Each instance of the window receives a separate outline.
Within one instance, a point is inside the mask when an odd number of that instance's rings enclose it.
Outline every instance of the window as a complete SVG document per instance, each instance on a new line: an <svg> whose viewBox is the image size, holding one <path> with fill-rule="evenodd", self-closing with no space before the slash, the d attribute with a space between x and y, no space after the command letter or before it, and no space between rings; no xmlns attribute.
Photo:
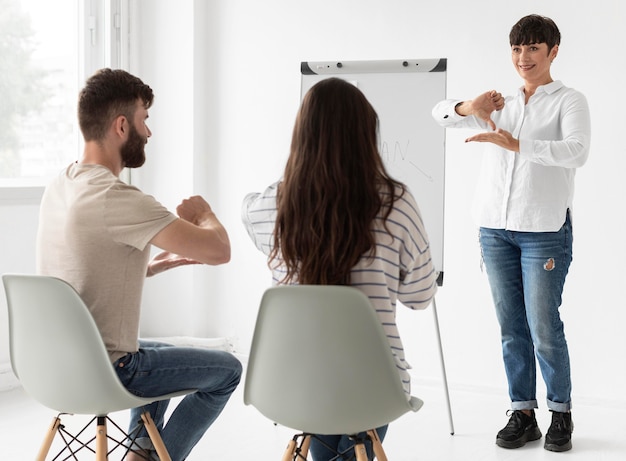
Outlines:
<svg viewBox="0 0 626 461"><path fill-rule="evenodd" d="M61 3L44 0L0 0L0 187L31 186L42 186L65 166L79 157L82 141L76 118L77 95L86 77L102 66L121 67L121 0L65 0Z"/></svg>

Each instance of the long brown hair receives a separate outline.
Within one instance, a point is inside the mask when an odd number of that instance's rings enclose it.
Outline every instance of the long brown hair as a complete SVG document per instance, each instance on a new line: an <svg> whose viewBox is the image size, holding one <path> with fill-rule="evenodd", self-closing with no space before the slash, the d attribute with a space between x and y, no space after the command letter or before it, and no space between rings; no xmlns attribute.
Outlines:
<svg viewBox="0 0 626 461"><path fill-rule="evenodd" d="M371 224L383 208L385 221L391 211L397 195L396 187L405 188L387 174L378 149L378 117L374 109L360 90L350 83L337 78L328 78L317 83L305 95L294 125L291 149L277 197L277 216L274 233L274 245L270 258L270 264L283 260L287 271L282 283L345 285L350 283L351 270L363 255L372 256L375 250L375 238Z"/></svg>

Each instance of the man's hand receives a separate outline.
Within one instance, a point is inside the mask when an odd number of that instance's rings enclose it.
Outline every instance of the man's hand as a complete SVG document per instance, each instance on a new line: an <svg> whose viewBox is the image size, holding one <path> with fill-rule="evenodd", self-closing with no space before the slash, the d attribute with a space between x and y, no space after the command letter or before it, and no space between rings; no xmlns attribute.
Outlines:
<svg viewBox="0 0 626 461"><path fill-rule="evenodd" d="M195 264L201 264L201 263L192 259L183 257L166 251L164 251L154 257L148 265L147 270L146 277L150 277L157 274L176 267Z"/></svg>
<svg viewBox="0 0 626 461"><path fill-rule="evenodd" d="M209 218L214 218L214 214L210 206L202 196L192 196L182 201L176 210L179 217L196 225L202 226L205 221Z"/></svg>
<svg viewBox="0 0 626 461"><path fill-rule="evenodd" d="M230 244L227 231L218 219L205 199L200 196L192 196L182 201L176 209L179 218L168 225L153 237L150 243L171 253L171 256L161 255L158 261L159 265L154 268L158 270L161 264L165 265L165 270L178 265L193 264L200 264L219 265L230 261ZM164 257L166 261L159 261ZM178 255L184 255L187 259Z"/></svg>

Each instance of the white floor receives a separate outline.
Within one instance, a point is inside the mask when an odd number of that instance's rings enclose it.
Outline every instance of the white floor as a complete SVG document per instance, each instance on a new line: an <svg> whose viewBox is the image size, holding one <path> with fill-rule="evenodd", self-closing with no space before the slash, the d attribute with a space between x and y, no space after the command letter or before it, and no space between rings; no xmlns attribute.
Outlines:
<svg viewBox="0 0 626 461"><path fill-rule="evenodd" d="M417 413L405 415L390 425L389 431L383 445L390 461L484 461L555 460L567 457L568 461L626 461L626 438L625 434L626 408L613 409L591 404L578 403L573 414L575 425L572 450L565 453L551 453L543 449L543 441L533 442L520 449L508 450L497 447L494 442L496 433L507 421L501 396L496 397L477 391L450 388L455 434L451 435L443 389L439 386L414 382L414 394L425 401L424 407ZM244 406L241 385L220 417L191 454L187 461L280 460L285 446L295 432L283 427L276 427L254 408ZM20 388L0 393L0 461L29 461L35 458L40 442L54 414L30 399ZM544 434L550 421L550 414L544 409L537 416ZM125 428L127 423L126 413L115 414L113 418ZM66 417L70 428L72 420L80 417Z"/></svg>

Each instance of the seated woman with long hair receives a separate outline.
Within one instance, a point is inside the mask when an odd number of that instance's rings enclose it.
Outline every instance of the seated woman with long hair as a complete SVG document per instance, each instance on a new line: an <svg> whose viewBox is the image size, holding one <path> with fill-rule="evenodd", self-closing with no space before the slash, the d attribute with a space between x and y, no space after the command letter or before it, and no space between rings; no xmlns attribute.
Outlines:
<svg viewBox="0 0 626 461"><path fill-rule="evenodd" d="M249 194L244 200L242 218L250 236L259 250L266 254L275 284L302 284L351 285L361 290L369 297L383 325L396 360L406 394L410 396L410 379L401 339L396 324L396 301L411 309L424 309L429 305L436 291L436 274L431 259L428 237L415 199L406 186L388 175L378 149L378 116L362 92L352 84L337 78L328 78L317 83L305 95L296 119L289 156L282 179L271 185L262 193ZM316 461L327 460L335 456L322 444L313 439L310 451ZM322 436L324 443L341 451L351 445L346 435ZM387 430L385 426L377 429L382 441ZM372 459L372 449L368 446L368 458Z"/></svg>

